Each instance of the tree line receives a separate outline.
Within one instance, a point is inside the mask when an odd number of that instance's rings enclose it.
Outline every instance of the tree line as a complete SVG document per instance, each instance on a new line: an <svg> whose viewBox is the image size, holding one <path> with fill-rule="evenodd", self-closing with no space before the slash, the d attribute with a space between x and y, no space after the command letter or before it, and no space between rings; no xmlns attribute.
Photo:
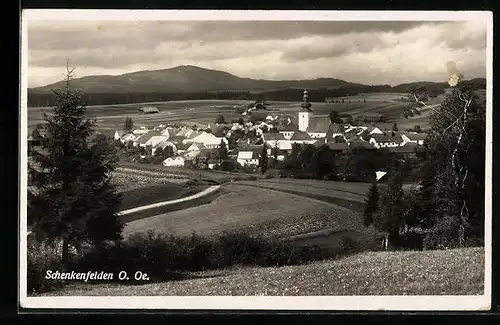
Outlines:
<svg viewBox="0 0 500 325"><path fill-rule="evenodd" d="M459 83L445 99L440 109L434 111L430 117L431 130L426 140L422 154L423 160L420 169L419 188L403 189L401 173L395 173L390 177L387 188L379 188L374 182L366 198L365 225L372 225L385 234L384 239L384 246L392 245L413 248L449 248L484 245L485 193L485 122L486 100L478 96L469 83Z"/></svg>
<svg viewBox="0 0 500 325"><path fill-rule="evenodd" d="M241 91L216 91L153 93L88 93L82 94L82 100L89 105L100 105L123 104L150 102L157 102L183 100L223 100L282 101L301 101L303 89L283 89L281 90L273 90L261 92ZM345 86L334 89L329 89L325 88L308 90L310 102L324 102L327 98L334 97L354 96L363 93L391 92L402 93L407 93L416 88L424 87L431 96L436 96L445 92L443 91L448 87L446 83L431 83L419 84L415 83L395 86L385 85L366 86L364 85L353 85ZM28 107L42 107L53 106L56 96L55 94L50 92L44 93L28 90ZM477 89L485 88L485 79L474 79L469 82Z"/></svg>

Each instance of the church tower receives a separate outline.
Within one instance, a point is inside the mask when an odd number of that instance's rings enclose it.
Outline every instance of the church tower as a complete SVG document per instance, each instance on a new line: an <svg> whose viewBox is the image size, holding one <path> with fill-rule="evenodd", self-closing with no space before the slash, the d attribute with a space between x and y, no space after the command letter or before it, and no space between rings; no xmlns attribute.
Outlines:
<svg viewBox="0 0 500 325"><path fill-rule="evenodd" d="M298 120L298 126L300 131L306 131L309 124L309 119L311 111L310 106L311 108L311 104L308 100L308 94L307 90L304 90L303 97L303 101L301 104L302 109L299 113Z"/></svg>

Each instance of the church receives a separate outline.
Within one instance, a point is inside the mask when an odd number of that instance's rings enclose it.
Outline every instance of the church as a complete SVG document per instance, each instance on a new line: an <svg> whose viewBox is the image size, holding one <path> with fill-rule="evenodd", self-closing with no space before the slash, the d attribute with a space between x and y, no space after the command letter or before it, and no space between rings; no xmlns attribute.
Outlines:
<svg viewBox="0 0 500 325"><path fill-rule="evenodd" d="M325 143L334 141L335 137L339 136L345 138L342 128L339 124L331 123L329 116L315 116L314 112L311 109L311 104L308 99L308 93L306 89L303 94L303 100L301 104L301 110L298 114L298 130L307 133L311 138L316 139L325 139Z"/></svg>

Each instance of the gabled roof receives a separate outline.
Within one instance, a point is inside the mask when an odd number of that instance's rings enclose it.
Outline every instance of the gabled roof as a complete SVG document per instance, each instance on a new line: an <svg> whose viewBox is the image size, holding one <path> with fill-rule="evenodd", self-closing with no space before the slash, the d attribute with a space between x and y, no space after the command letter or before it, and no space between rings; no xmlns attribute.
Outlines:
<svg viewBox="0 0 500 325"><path fill-rule="evenodd" d="M260 156L260 152L254 151L250 151L240 150L238 153L237 159L258 159Z"/></svg>
<svg viewBox="0 0 500 325"><path fill-rule="evenodd" d="M328 129L326 133L326 137L329 139L331 139L334 133L335 134L343 134L343 129L340 124L334 123L332 124L330 124Z"/></svg>
<svg viewBox="0 0 500 325"><path fill-rule="evenodd" d="M170 146L176 148L176 145L170 141L166 140L167 141L163 141L157 144L154 148L161 148L163 149L167 147L168 146Z"/></svg>
<svg viewBox="0 0 500 325"><path fill-rule="evenodd" d="M273 141L286 140L283 135L284 134L278 133L264 133L263 138L264 136L264 141Z"/></svg>
<svg viewBox="0 0 500 325"><path fill-rule="evenodd" d="M393 137L391 134L391 132L386 132L386 134L373 134L371 137L375 139L378 143L400 142L403 142L403 140L400 134L396 134L396 132Z"/></svg>
<svg viewBox="0 0 500 325"><path fill-rule="evenodd" d="M123 136L125 133L126 132L122 130L118 130L114 133L118 134L119 137Z"/></svg>
<svg viewBox="0 0 500 325"><path fill-rule="evenodd" d="M305 140L310 140L312 139L310 135L306 132L298 130L297 131L296 130L290 140L302 141Z"/></svg>
<svg viewBox="0 0 500 325"><path fill-rule="evenodd" d="M154 136L161 136L161 133L157 131L150 131L142 135L138 138L136 140L138 143L143 144L144 144L150 139Z"/></svg>
<svg viewBox="0 0 500 325"><path fill-rule="evenodd" d="M306 131L310 133L326 133L328 130L330 126L331 122L329 117L312 117L309 119L309 123Z"/></svg>
<svg viewBox="0 0 500 325"><path fill-rule="evenodd" d="M401 134L406 136L407 137L411 140L414 141L425 140L427 136L427 133L423 133L409 132L401 132Z"/></svg>
<svg viewBox="0 0 500 325"><path fill-rule="evenodd" d="M193 139L200 135L204 133L203 131L192 131L192 133L186 138L189 139Z"/></svg>

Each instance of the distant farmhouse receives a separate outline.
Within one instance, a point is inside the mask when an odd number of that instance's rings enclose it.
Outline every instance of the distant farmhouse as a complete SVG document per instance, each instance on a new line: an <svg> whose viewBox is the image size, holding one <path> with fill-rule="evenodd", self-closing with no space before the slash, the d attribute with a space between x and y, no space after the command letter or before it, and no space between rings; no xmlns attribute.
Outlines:
<svg viewBox="0 0 500 325"><path fill-rule="evenodd" d="M146 114L152 114L159 113L159 109L156 107L143 107L140 109L141 113Z"/></svg>

